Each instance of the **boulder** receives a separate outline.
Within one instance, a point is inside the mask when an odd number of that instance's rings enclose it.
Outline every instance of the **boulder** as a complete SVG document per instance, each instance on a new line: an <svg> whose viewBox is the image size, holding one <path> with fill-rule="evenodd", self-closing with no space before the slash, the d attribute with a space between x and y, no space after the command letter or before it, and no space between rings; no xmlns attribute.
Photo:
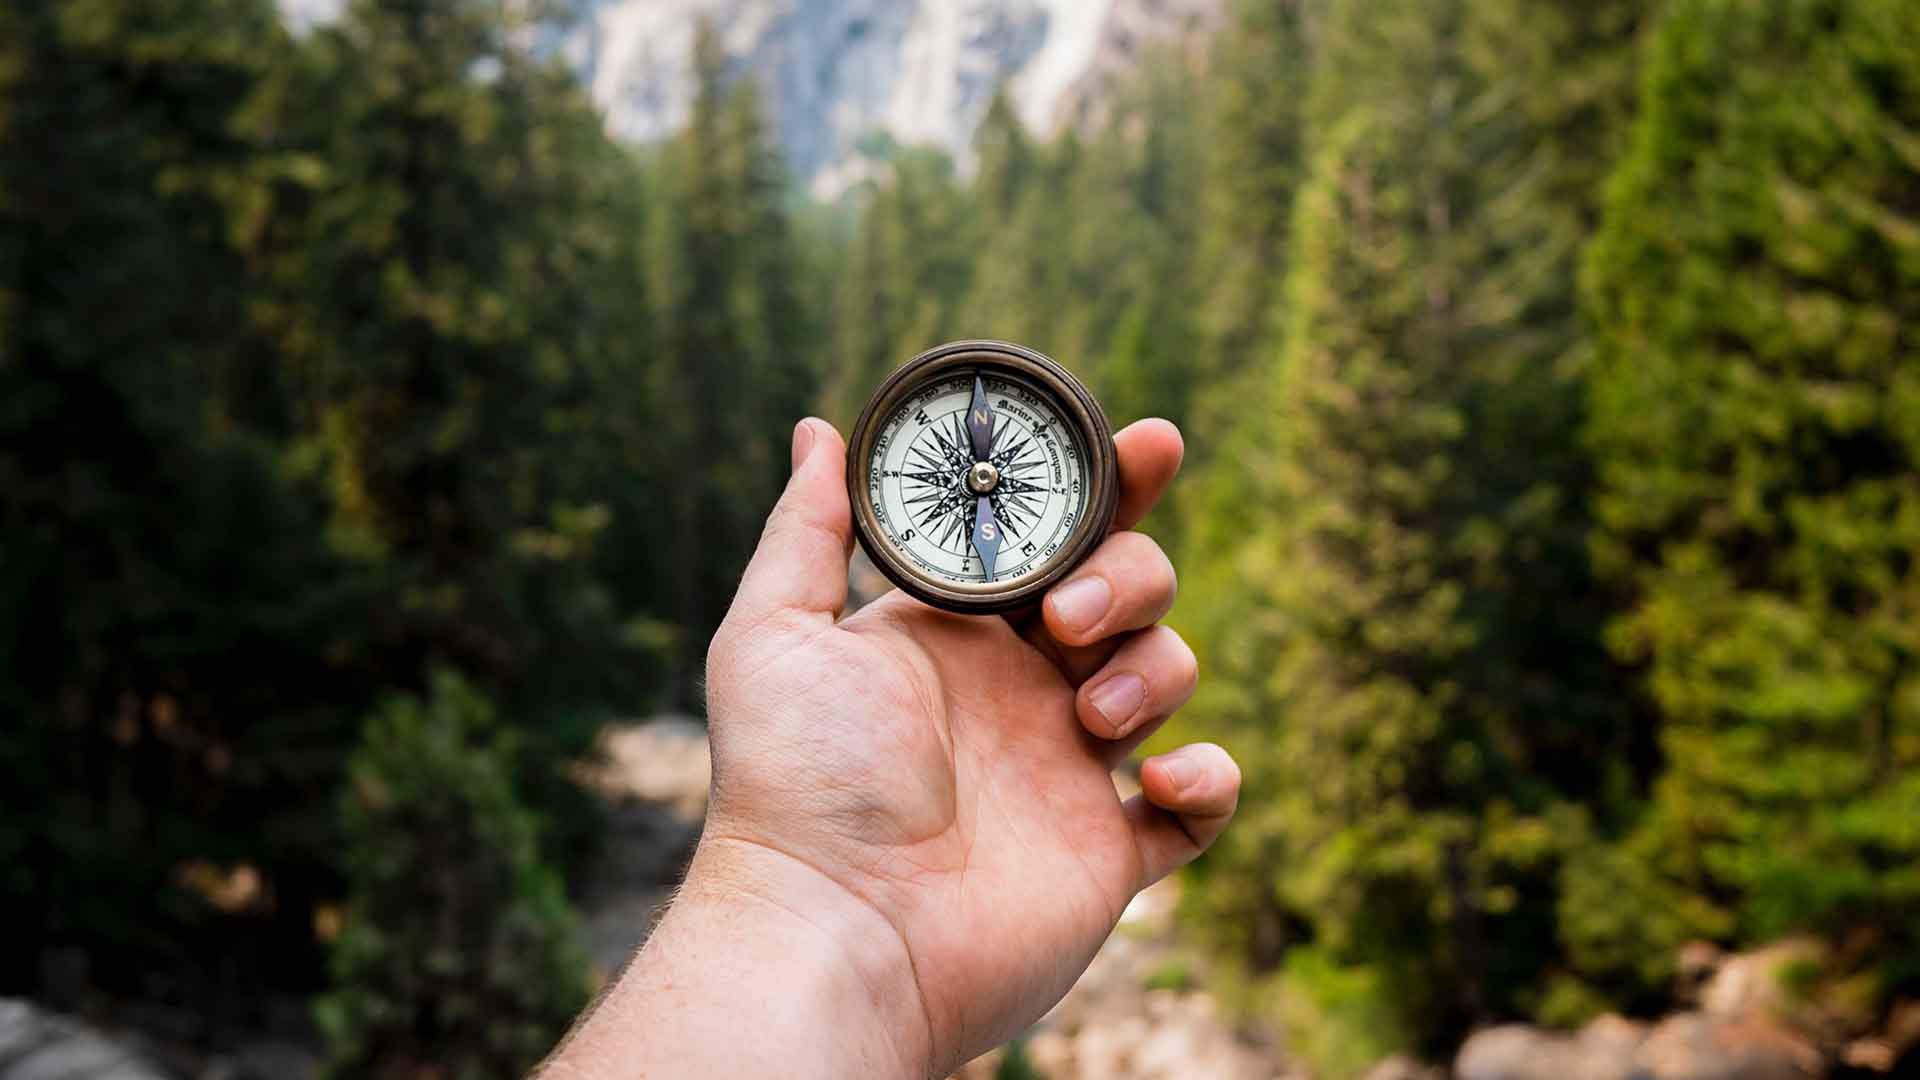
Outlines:
<svg viewBox="0 0 1920 1080"><path fill-rule="evenodd" d="M1395 1055L1378 1063L1365 1074L1363 1080L1445 1080L1445 1071L1437 1066L1429 1065L1405 1055Z"/></svg>
<svg viewBox="0 0 1920 1080"><path fill-rule="evenodd" d="M1602 1016L1572 1036L1517 1023L1486 1029L1469 1038L1455 1059L1454 1073L1457 1080L1628 1080L1635 1052L1646 1035L1645 1026L1617 1016Z"/></svg>
<svg viewBox="0 0 1920 1080"><path fill-rule="evenodd" d="M1862 1073L1891 1074L1904 1077L1920 1075L1920 1001L1897 1000L1888 1011L1886 1020L1879 1030L1848 1042L1841 1050L1839 1063L1849 1069Z"/></svg>
<svg viewBox="0 0 1920 1080"><path fill-rule="evenodd" d="M1793 1005L1783 977L1796 966L1821 963L1825 954L1818 942L1790 938L1752 951L1724 956L1700 992L1700 1010L1708 1015L1735 1019L1750 1016L1784 1017Z"/></svg>
<svg viewBox="0 0 1920 1080"><path fill-rule="evenodd" d="M1556 1075L1562 1059L1568 1054L1571 1044L1569 1037L1523 1024L1508 1024L1481 1030L1468 1038L1456 1056L1454 1070L1455 1080L1542 1080L1546 1077Z"/></svg>
<svg viewBox="0 0 1920 1080"><path fill-rule="evenodd" d="M1776 1023L1756 1015L1736 1019L1698 1013L1680 1014L1662 1021L1640 1045L1633 1059L1634 1080L1815 1080L1825 1074L1822 1056L1812 1044Z"/></svg>
<svg viewBox="0 0 1920 1080"><path fill-rule="evenodd" d="M1890 1010L1884 1035L1899 1053L1904 1054L1920 1048L1920 1000L1901 1000L1896 1002Z"/></svg>
<svg viewBox="0 0 1920 1080"><path fill-rule="evenodd" d="M1682 946L1676 959L1675 984L1675 1000L1689 1008L1698 1008L1703 990L1725 962L1726 953L1719 945L1705 941L1693 941Z"/></svg>
<svg viewBox="0 0 1920 1080"><path fill-rule="evenodd" d="M321 1075L323 1062L316 1048L304 1044L269 1040L243 1045L210 1059L200 1071L198 1080L303 1080Z"/></svg>
<svg viewBox="0 0 1920 1080"><path fill-rule="evenodd" d="M77 1021L45 1011L21 999L0 999L0 1080L70 1080L79 1076L92 1080L166 1080L165 1074L131 1047L95 1031Z"/></svg>

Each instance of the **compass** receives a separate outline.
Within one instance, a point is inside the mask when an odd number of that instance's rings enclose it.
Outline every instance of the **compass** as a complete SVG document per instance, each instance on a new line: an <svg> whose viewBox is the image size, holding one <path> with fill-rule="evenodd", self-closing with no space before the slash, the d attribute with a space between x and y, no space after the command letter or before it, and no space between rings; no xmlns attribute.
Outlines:
<svg viewBox="0 0 1920 1080"><path fill-rule="evenodd" d="M1061 365L1034 350L998 341L965 341L939 346L914 358L885 380L861 413L850 441L847 480L857 538L876 567L899 588L922 601L945 610L976 614L1003 612L1031 604L1076 568L1106 538L1118 498L1117 460L1109 422L1092 394Z"/></svg>

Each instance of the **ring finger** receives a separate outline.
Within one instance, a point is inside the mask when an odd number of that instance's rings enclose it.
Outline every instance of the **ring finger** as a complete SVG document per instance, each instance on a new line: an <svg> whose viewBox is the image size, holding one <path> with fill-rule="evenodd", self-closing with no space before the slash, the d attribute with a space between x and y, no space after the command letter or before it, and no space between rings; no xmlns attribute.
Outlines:
<svg viewBox="0 0 1920 1080"><path fill-rule="evenodd" d="M1156 626L1128 637L1109 662L1079 689L1075 702L1076 712L1085 730L1104 742L1100 751L1110 765L1117 765L1192 697L1197 684L1197 661L1191 648L1170 627Z"/></svg>
<svg viewBox="0 0 1920 1080"><path fill-rule="evenodd" d="M1128 532L1111 535L1075 575L1049 592L1041 606L1040 617L1026 626L1028 640L1055 658L1069 682L1078 685L1107 663L1124 642L1127 633L1153 625L1170 610L1177 591L1177 577L1172 564L1156 542L1144 534Z"/></svg>

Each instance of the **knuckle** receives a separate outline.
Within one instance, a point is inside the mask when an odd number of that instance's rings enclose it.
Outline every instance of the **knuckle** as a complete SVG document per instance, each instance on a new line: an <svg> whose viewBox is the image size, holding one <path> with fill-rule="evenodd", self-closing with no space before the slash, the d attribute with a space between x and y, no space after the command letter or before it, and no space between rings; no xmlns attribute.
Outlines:
<svg viewBox="0 0 1920 1080"><path fill-rule="evenodd" d="M762 542L779 537L796 529L803 514L791 499L783 497L775 505L765 521L762 533Z"/></svg>
<svg viewBox="0 0 1920 1080"><path fill-rule="evenodd" d="M737 632L733 625L734 620L730 617L720 627L709 641L706 657L706 668L710 681L714 676L726 674L730 669L733 658L737 650Z"/></svg>
<svg viewBox="0 0 1920 1080"><path fill-rule="evenodd" d="M1191 646L1178 631L1162 623L1159 628L1164 634L1170 648L1176 651L1182 659L1183 664L1190 668L1197 668L1198 662L1197 655Z"/></svg>
<svg viewBox="0 0 1920 1080"><path fill-rule="evenodd" d="M1175 631L1170 628L1162 627L1173 666L1173 670L1177 673L1179 686L1189 695L1197 685L1199 670L1198 658L1191 646Z"/></svg>
<svg viewBox="0 0 1920 1080"><path fill-rule="evenodd" d="M763 544L770 540L799 540L816 538L825 543L839 545L844 542L843 534L810 508L790 498L782 498L770 513L764 526L761 539Z"/></svg>
<svg viewBox="0 0 1920 1080"><path fill-rule="evenodd" d="M1171 608L1178 591L1177 573L1170 558L1156 540L1140 532L1124 532L1110 538L1111 547L1105 561L1118 571L1111 576L1120 581L1133 583L1143 607L1163 613Z"/></svg>
<svg viewBox="0 0 1920 1080"><path fill-rule="evenodd" d="M1178 578L1177 573L1170 559L1162 551L1160 555L1161 565L1160 572L1156 574L1154 579L1158 590L1156 600L1163 612L1171 608L1178 595Z"/></svg>
<svg viewBox="0 0 1920 1080"><path fill-rule="evenodd" d="M763 609L756 608L745 610L737 608L729 613L708 645L707 666L710 679L733 678L762 662L769 651L779 648L782 640L807 629L801 615L785 607L776 606Z"/></svg>
<svg viewBox="0 0 1920 1080"><path fill-rule="evenodd" d="M1141 647L1150 658L1146 662L1155 673L1155 685L1167 709L1177 708L1191 698L1198 685L1198 660L1192 649L1176 631L1164 625L1157 625L1145 633Z"/></svg>

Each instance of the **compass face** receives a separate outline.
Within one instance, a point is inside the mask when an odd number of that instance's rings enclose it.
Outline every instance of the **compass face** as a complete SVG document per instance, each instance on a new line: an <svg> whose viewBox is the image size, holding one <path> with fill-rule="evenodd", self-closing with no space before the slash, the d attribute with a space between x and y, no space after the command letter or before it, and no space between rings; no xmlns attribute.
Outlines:
<svg viewBox="0 0 1920 1080"><path fill-rule="evenodd" d="M1042 571L1063 550L1087 513L1089 493L1088 458L1083 438L1042 388L1018 375L1000 369L952 369L920 386L878 421L866 477L875 519L887 542L928 580L955 585L1014 584ZM992 410L991 464L986 485L995 520L987 524L988 534L1001 533L990 580L974 542L980 493L973 451L967 421L978 376Z"/></svg>

